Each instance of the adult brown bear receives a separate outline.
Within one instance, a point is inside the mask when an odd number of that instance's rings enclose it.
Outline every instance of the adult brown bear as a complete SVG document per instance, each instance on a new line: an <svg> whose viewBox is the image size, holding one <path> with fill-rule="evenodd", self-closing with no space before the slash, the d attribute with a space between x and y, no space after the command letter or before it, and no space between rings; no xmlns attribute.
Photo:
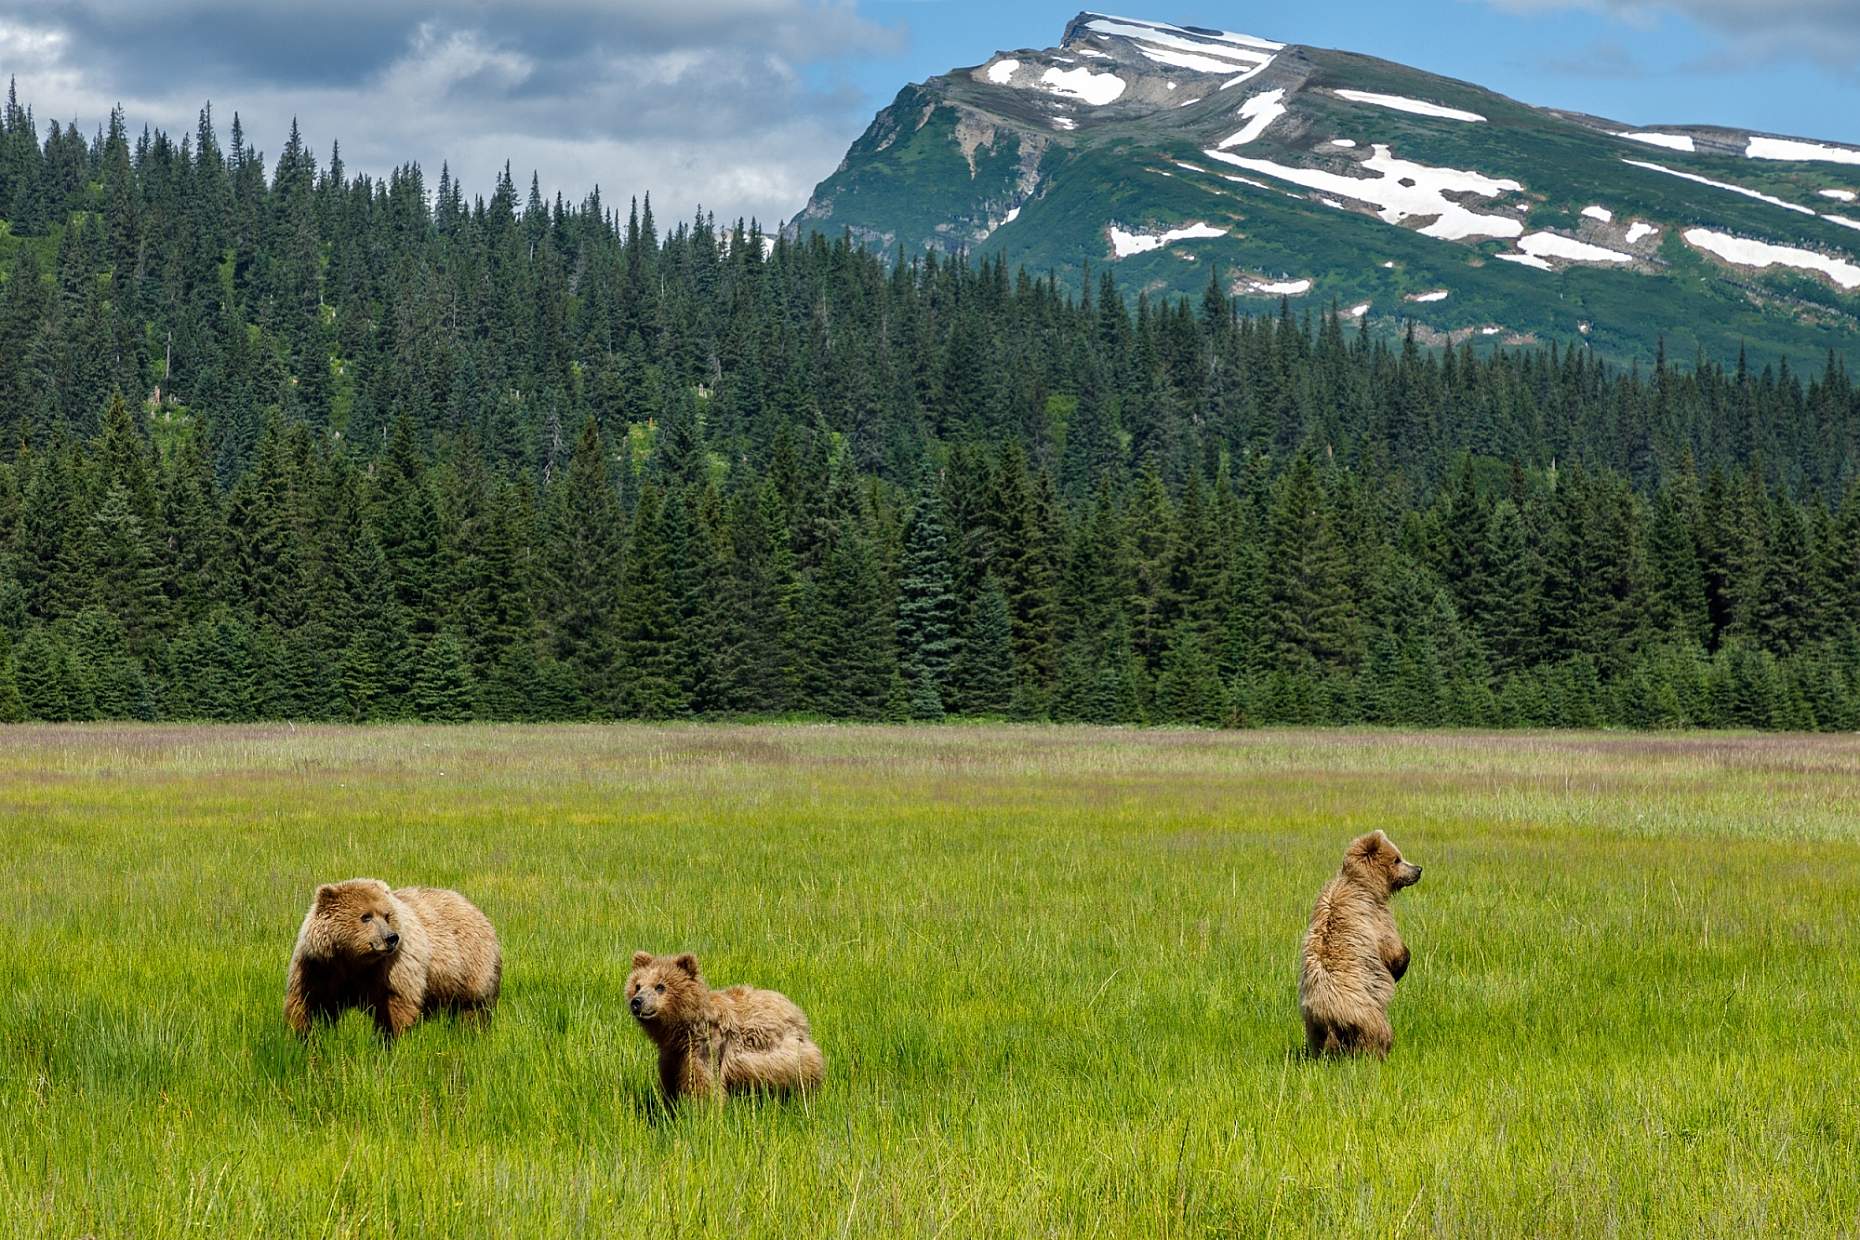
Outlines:
<svg viewBox="0 0 1860 1240"><path fill-rule="evenodd" d="M495 1005L501 987L501 954L493 926L481 911L456 891L418 887L392 890L379 879L354 879L318 887L297 939L288 972L284 1011L291 1028L306 1034L317 1019L333 1020L352 1007L369 1012L384 1037L395 1038L427 1012L447 1007L483 1020Z"/></svg>

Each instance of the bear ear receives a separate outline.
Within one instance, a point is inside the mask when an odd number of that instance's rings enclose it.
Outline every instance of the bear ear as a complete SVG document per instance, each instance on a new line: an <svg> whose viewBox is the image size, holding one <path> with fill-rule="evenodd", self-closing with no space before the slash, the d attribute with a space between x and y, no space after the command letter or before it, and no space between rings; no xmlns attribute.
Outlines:
<svg viewBox="0 0 1860 1240"><path fill-rule="evenodd" d="M675 964L695 979L699 974L698 960L693 953L683 953L676 958Z"/></svg>
<svg viewBox="0 0 1860 1240"><path fill-rule="evenodd" d="M642 968L650 964L653 959L653 954L647 951L641 950L633 953L632 960L632 964L634 968Z"/></svg>
<svg viewBox="0 0 1860 1240"><path fill-rule="evenodd" d="M1360 837L1351 845L1350 855L1365 860L1375 857L1387 842L1386 836L1378 830Z"/></svg>
<svg viewBox="0 0 1860 1240"><path fill-rule="evenodd" d="M325 883L318 886L315 892L314 905L318 909L325 909L333 903L337 894L336 888L334 884Z"/></svg>

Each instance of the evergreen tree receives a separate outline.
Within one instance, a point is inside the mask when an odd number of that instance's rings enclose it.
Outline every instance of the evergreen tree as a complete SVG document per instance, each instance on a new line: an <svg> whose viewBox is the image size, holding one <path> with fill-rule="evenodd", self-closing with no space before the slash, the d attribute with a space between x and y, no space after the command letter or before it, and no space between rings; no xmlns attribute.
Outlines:
<svg viewBox="0 0 1860 1240"><path fill-rule="evenodd" d="M686 703L677 662L676 614L672 594L672 558L666 540L659 488L649 483L642 491L634 516L625 581L614 623L619 646L615 713L627 717L661 719L683 712Z"/></svg>
<svg viewBox="0 0 1860 1240"><path fill-rule="evenodd" d="M952 667L954 709L966 715L997 715L1015 712L1018 696L1013 638L1013 617L1007 596L999 581L991 575L984 579L963 642Z"/></svg>
<svg viewBox="0 0 1860 1240"><path fill-rule="evenodd" d="M801 624L806 633L804 679L805 702L829 715L848 718L879 718L884 712L898 668L891 607L861 512L856 507L845 509L816 577L808 581L800 602Z"/></svg>
<svg viewBox="0 0 1860 1240"><path fill-rule="evenodd" d="M61 721L71 717L72 689L66 678L66 653L48 629L36 627L28 631L17 647L15 658L18 688L27 716L34 720Z"/></svg>
<svg viewBox="0 0 1860 1240"><path fill-rule="evenodd" d="M1225 723L1226 709L1225 696L1216 665L1204 648L1200 633L1191 625L1183 621L1172 630L1157 685L1155 719L1159 722L1215 726Z"/></svg>
<svg viewBox="0 0 1860 1240"><path fill-rule="evenodd" d="M142 519L132 511L130 492L120 483L109 490L90 523L88 560L93 599L121 624L132 647L143 647L157 639L165 628L167 601L156 553Z"/></svg>
<svg viewBox="0 0 1860 1240"><path fill-rule="evenodd" d="M941 504L933 487L923 487L908 519L899 574L897 613L897 640L900 668L908 689L911 718L941 719L951 695L951 669L961 650L955 636L957 601L946 533L941 514Z"/></svg>
<svg viewBox="0 0 1860 1240"><path fill-rule="evenodd" d="M0 629L11 643L15 710L0 657L0 718L399 719L422 713L532 719L789 712L863 718L970 713L1108 721L1815 727L1860 726L1860 387L1838 356L1812 375L1789 359L1624 368L1590 348L1432 349L1326 316L1244 315L1212 277L1198 306L1122 291L1106 271L1077 283L932 255L904 261L821 240L764 247L753 226L719 232L707 216L662 232L647 209L522 195L508 169L482 201L443 171L435 194L415 164L377 178L319 161L295 127L269 166L237 123L223 147L207 109L184 142L112 114L91 140L67 124L34 133L30 109L9 98L0 119L0 559Z"/></svg>
<svg viewBox="0 0 1860 1240"><path fill-rule="evenodd" d="M544 552L539 575L540 610L555 655L575 672L583 701L597 710L615 701L617 687L614 681L618 642L612 619L618 606L624 551L622 517L618 494L609 477L605 453L597 425L591 420L584 423L563 478L551 488L545 522Z"/></svg>
<svg viewBox="0 0 1860 1240"><path fill-rule="evenodd" d="M1336 525L1331 504L1309 455L1299 457L1278 486L1268 529L1268 594L1265 619L1276 657L1290 664L1341 664L1350 658L1356 646L1345 553Z"/></svg>
<svg viewBox="0 0 1860 1240"><path fill-rule="evenodd" d="M5 628L0 628L0 723L17 723L27 718L27 708L21 693L11 639Z"/></svg>
<svg viewBox="0 0 1860 1240"><path fill-rule="evenodd" d="M472 716L475 687L463 646L455 634L442 630L426 642L412 690L412 705L415 716L425 721L446 723L468 721Z"/></svg>

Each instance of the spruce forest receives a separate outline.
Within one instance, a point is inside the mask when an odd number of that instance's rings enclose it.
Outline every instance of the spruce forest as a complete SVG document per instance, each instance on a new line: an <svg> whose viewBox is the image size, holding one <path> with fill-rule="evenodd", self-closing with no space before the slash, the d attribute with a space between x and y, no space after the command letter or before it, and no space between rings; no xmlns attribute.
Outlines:
<svg viewBox="0 0 1860 1240"><path fill-rule="evenodd" d="M1759 357L1666 359L1646 372L1616 367L1581 346L1431 350L1316 312L1243 317L1211 280L1198 301L1152 300L1101 272L1011 272L1000 264L870 253L818 235L779 239L702 214L664 230L645 206L524 194L506 171L486 199L409 164L377 179L320 159L294 129L274 161L204 111L190 135L44 126L10 93L0 131L0 719L566 720L780 715L859 719L961 716L1241 726L1276 723L1853 729L1860 719L1860 393L1838 356L1813 375Z"/></svg>

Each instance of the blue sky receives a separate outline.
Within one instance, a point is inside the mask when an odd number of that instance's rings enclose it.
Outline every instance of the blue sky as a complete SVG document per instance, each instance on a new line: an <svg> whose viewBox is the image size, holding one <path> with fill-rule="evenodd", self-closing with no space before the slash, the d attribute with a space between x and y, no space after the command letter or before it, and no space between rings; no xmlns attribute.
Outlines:
<svg viewBox="0 0 1860 1240"><path fill-rule="evenodd" d="M1714 123L1860 144L1860 0L1676 0L1671 5L1549 0L1319 0L1232 0L1226 4L1171 0L1118 0L1111 12L1244 32L1283 41L1365 53L1477 83L1528 102L1589 112L1636 124ZM983 60L996 48L1051 46L1080 6L1070 0L881 0L860 6L878 22L905 26L909 40L896 59L874 58L855 72L855 81L875 99L888 99L898 84Z"/></svg>
<svg viewBox="0 0 1860 1240"><path fill-rule="evenodd" d="M0 0L0 77L14 76L39 120L74 120L88 133L120 102L133 123L190 131L202 103L211 100L223 134L236 111L256 145L275 156L294 116L320 155L340 138L349 169L379 172L415 159L434 177L446 162L472 192L485 192L507 159L520 180L535 170L545 191L578 198L597 183L610 201L650 191L664 220L702 206L725 218L753 215L770 224L793 213L900 85L986 60L997 49L1053 46L1079 3L1038 0L319 0L315 5L204 0ZM1860 0L1141 0L1117 0L1111 12L1367 53L1475 82L1526 101L1591 112L1634 124L1710 123L1860 144Z"/></svg>

